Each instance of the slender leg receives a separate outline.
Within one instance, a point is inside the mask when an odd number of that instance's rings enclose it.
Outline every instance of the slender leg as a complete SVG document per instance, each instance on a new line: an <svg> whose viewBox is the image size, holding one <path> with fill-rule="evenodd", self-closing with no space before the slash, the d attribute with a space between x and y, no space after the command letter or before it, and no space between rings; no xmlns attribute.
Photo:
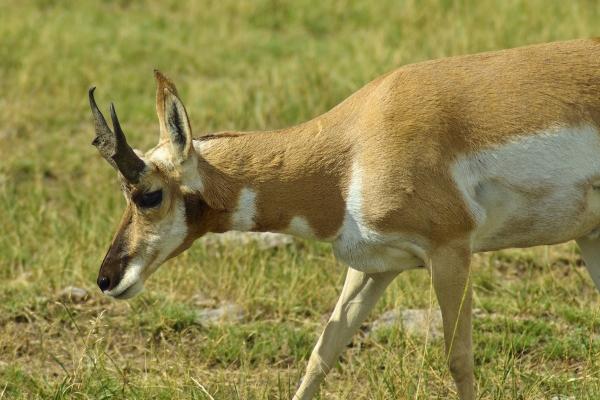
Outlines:
<svg viewBox="0 0 600 400"><path fill-rule="evenodd" d="M576 240L588 271L596 286L600 291L600 238L594 238L587 236L589 237L583 237Z"/></svg>
<svg viewBox="0 0 600 400"><path fill-rule="evenodd" d="M472 291L470 279L470 254L469 250L452 248L439 251L431 258L431 271L434 288L441 308L447 357L450 371L457 387L459 398L463 400L471 400L475 399L474 378L474 366L472 346L472 332L471 317Z"/></svg>
<svg viewBox="0 0 600 400"><path fill-rule="evenodd" d="M304 377L301 384L293 398L295 400L306 400L311 399L317 390L321 382L337 360L340 353L349 342L352 336L366 317L391 281L397 276L398 272L389 272L374 274L368 274L349 268L341 295L329 320L310 357Z"/></svg>

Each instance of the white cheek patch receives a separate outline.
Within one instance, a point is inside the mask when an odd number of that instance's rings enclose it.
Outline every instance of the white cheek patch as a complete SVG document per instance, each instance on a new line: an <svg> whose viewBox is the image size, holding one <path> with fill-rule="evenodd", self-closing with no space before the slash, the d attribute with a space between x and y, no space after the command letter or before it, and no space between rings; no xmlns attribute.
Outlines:
<svg viewBox="0 0 600 400"><path fill-rule="evenodd" d="M178 200L173 208L173 212L163 221L158 225L157 232L149 242L149 247L155 251L159 252L152 266L148 266L150 273L166 260L166 258L182 244L187 236L188 228L186 220L185 207L182 201Z"/></svg>
<svg viewBox="0 0 600 400"><path fill-rule="evenodd" d="M173 212L162 221L156 229L156 233L149 235L144 241L146 245L141 247L144 252L135 256L126 267L123 277L117 286L106 293L111 296L122 298L128 298L138 293L143 287L143 281L163 263L169 255L179 247L184 241L187 236L188 230L183 202L178 200L173 208ZM148 265L148 259L153 257L155 259Z"/></svg>
<svg viewBox="0 0 600 400"><path fill-rule="evenodd" d="M241 191L236 208L231 217L232 230L243 231L250 231L254 226L254 222L256 215L256 193L252 190L248 188L243 188Z"/></svg>

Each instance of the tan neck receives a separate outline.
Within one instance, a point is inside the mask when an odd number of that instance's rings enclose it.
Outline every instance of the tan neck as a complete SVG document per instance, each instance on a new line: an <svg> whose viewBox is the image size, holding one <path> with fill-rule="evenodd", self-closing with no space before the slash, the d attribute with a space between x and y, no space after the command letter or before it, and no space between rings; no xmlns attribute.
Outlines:
<svg viewBox="0 0 600 400"><path fill-rule="evenodd" d="M224 133L200 139L195 142L195 147L200 157L199 169L204 185L204 196L209 205L226 210L214 231L240 230L284 232L324 239L334 236L342 224L344 215L344 183L348 175L350 146L343 132L344 127L325 115L298 126L277 131L241 133Z"/></svg>

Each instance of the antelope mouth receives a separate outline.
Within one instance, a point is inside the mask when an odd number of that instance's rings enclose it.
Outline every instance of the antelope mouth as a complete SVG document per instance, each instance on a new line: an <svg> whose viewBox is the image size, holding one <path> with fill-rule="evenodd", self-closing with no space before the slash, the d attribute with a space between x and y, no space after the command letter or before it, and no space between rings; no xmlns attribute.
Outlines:
<svg viewBox="0 0 600 400"><path fill-rule="evenodd" d="M131 298L135 296L143 290L144 286L141 280L139 280L124 289L118 293L107 292L108 295L116 299L123 300Z"/></svg>

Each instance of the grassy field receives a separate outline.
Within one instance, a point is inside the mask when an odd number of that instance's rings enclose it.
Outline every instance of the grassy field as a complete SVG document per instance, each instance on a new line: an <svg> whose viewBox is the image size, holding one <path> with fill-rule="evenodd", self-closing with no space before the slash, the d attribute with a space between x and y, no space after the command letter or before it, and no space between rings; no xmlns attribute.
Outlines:
<svg viewBox="0 0 600 400"><path fill-rule="evenodd" d="M0 1L0 399L188 399L286 399L291 396L322 325L337 298L345 271L326 245L302 241L286 249L261 251L252 246L216 248L199 244L162 267L149 281L143 294L130 302L117 302L101 296L95 285L96 273L124 205L115 176L90 144L93 133L86 96L88 86L98 85L97 97L103 108L113 99L131 143L146 150L158 137L154 103L153 68L158 67L177 81L197 135L204 131L278 128L321 114L373 78L400 65L426 59L553 40L600 35L600 4L596 1L433 1L237 1L94 1ZM567 245L480 255L475 260L475 344L479 394L481 399L600 399L600 298L582 265L575 245ZM455 395L440 342L426 344L395 327L375 336L357 335L321 390L322 399L444 399ZM417 271L403 274L390 288L370 319L392 308L429 308L431 295L428 274ZM194 297L201 293L212 299L240 304L247 315L242 323L205 328L194 323ZM81 304L61 300L60 291L69 284L87 289L91 297Z"/></svg>

